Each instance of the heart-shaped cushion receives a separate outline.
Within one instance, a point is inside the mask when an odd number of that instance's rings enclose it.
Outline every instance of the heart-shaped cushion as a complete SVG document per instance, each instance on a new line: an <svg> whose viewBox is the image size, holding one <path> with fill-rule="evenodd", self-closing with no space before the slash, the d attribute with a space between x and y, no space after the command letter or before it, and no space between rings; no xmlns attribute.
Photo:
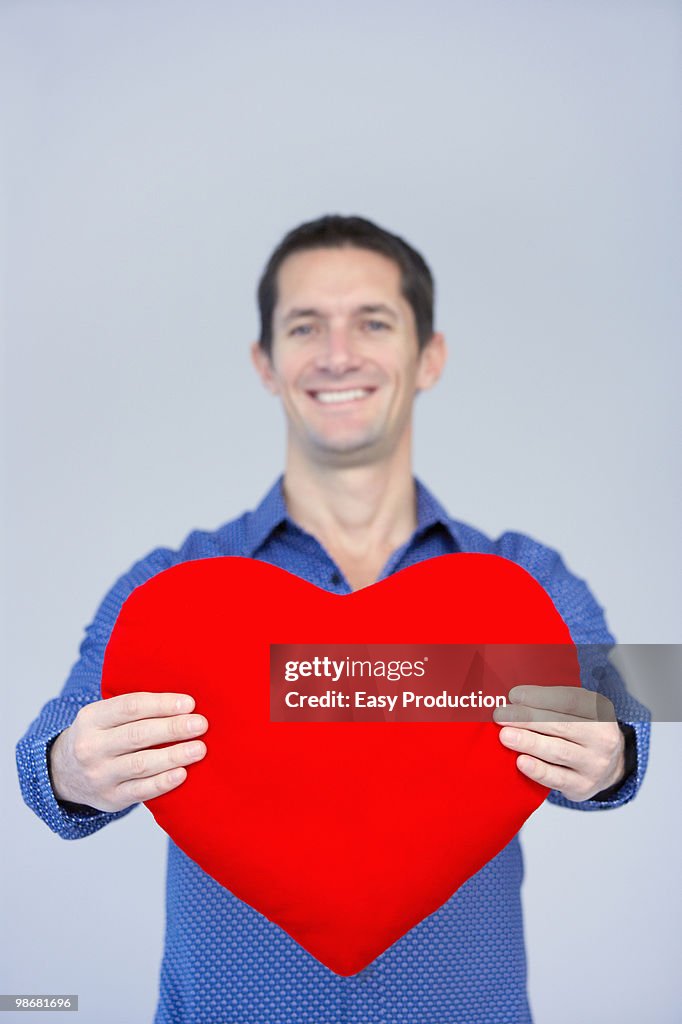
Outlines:
<svg viewBox="0 0 682 1024"><path fill-rule="evenodd" d="M186 561L140 585L123 604L104 656L102 697L137 691L190 693L208 722L206 758L188 769L188 779L174 791L147 802L153 816L179 847L218 882L283 929L318 960L342 976L355 974L445 901L509 842L549 792L517 771L515 754L501 745L494 721L272 721L270 709L270 644L559 644L570 657L570 670L560 680L538 678L510 667L503 692L518 682L579 685L578 661L567 627L540 585L518 565L494 555L452 554L425 561L348 596L328 593L270 564L235 556Z"/></svg>

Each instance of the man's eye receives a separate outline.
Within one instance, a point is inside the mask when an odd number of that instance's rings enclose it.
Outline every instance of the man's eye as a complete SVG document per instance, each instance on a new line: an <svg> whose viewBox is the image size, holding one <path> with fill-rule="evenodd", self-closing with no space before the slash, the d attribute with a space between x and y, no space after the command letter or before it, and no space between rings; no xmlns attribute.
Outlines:
<svg viewBox="0 0 682 1024"><path fill-rule="evenodd" d="M307 336L312 333L313 329L313 325L309 324L301 324L292 328L289 332L289 336Z"/></svg>
<svg viewBox="0 0 682 1024"><path fill-rule="evenodd" d="M387 323L377 320L364 320L364 326L371 332L378 332L382 330L386 330L391 329Z"/></svg>

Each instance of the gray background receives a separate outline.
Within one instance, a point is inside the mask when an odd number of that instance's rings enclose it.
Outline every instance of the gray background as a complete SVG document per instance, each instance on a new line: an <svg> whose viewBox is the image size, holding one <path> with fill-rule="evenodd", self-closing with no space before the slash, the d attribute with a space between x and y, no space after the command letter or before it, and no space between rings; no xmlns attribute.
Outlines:
<svg viewBox="0 0 682 1024"><path fill-rule="evenodd" d="M493 533L519 528L560 549L574 571L588 579L622 643L680 643L680 507L673 439L679 436L679 198L680 4L669 2L408 2L284 3L4 1L0 16L5 161L2 206L6 437L6 694L2 714L3 922L0 991L79 992L84 1023L152 1019L163 925L164 837L144 808L83 842L66 843L51 834L20 802L13 764L13 743L66 677L86 625L107 588L133 561L158 544L178 545L191 527L213 528L258 501L283 463L283 433L278 407L260 388L247 360L247 344L256 334L254 285L265 257L289 226L324 212L360 212L401 233L427 254L439 282L438 323L451 341L451 363L437 391L419 400L416 468L454 515ZM680 779L682 726L656 725L649 778L635 803L616 812L589 815L543 806L525 829L527 934L532 1002L538 1024L603 1021L671 1023L680 1019Z"/></svg>

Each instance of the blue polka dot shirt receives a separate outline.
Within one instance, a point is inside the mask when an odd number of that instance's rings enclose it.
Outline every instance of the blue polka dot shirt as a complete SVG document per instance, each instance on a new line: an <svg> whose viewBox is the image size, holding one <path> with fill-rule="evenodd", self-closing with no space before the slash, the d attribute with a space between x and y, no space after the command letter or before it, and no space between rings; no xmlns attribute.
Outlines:
<svg viewBox="0 0 682 1024"><path fill-rule="evenodd" d="M220 886L169 840L165 939L155 1024L530 1024L520 890L524 870L519 842L516 838L447 901L355 977L338 977L295 943L286 933ZM101 699L100 680L105 648L121 606L135 588L166 568L187 560L230 555L253 557L278 566L322 588L342 594L352 591L344 575L318 541L295 524L288 515L280 477L255 511L246 513L213 532L192 531L178 551L159 547L134 565L108 592L87 631L77 660L60 695L48 702L17 745L17 765L24 800L52 830L65 839L85 838L133 809L111 814L55 800L48 771L48 749L58 734L71 724L82 705ZM493 553L514 561L530 572L549 594L577 644L613 645L602 611L584 582L570 573L557 553L520 533L504 533L497 541L450 517L420 481L416 481L417 526L413 536L388 559L380 579L422 560L457 552ZM582 681L612 699L619 721L628 727L632 754L630 771L620 786L584 803L572 803L553 791L547 799L556 804L588 811L621 806L636 794L646 767L649 737L648 713L629 694L605 655L602 668Z"/></svg>

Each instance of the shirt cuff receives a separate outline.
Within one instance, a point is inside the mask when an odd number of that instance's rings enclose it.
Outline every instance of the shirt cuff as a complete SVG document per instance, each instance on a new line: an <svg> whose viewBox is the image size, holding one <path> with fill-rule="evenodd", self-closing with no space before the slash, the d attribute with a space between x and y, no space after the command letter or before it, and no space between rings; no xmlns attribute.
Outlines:
<svg viewBox="0 0 682 1024"><path fill-rule="evenodd" d="M110 822L127 814L135 805L118 812L106 812L85 806L57 800L51 782L48 763L49 749L60 733L72 723L81 707L93 701L90 695L82 697L57 698L46 705L41 714L17 745L16 756L21 789L25 802L56 834L65 839L78 839L94 833Z"/></svg>

